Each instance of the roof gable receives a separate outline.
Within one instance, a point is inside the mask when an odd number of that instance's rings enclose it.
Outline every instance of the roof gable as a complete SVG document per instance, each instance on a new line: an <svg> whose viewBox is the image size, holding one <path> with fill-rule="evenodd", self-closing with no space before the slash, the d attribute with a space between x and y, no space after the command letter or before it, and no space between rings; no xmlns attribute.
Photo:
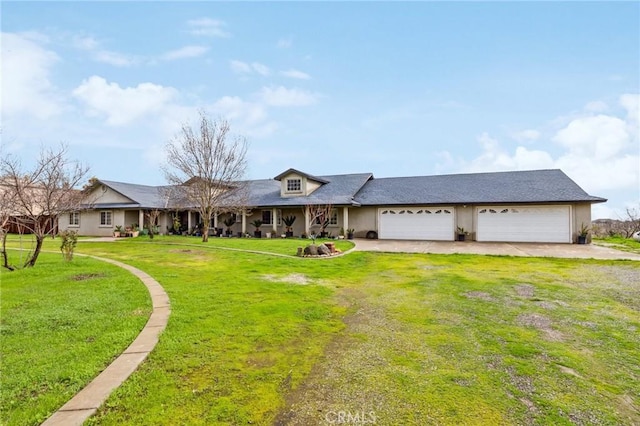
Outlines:
<svg viewBox="0 0 640 426"><path fill-rule="evenodd" d="M280 174L273 179L279 181L285 178L289 175L294 174L301 176L313 181L323 184L328 183L328 181L321 177L314 176L309 174L305 173L293 168L289 168L289 169Z"/></svg>
<svg viewBox="0 0 640 426"><path fill-rule="evenodd" d="M168 195L167 186L150 186L111 181L103 180L98 180L98 183L105 186L126 198L126 200L120 200L120 204L125 203L129 200L129 203L138 208L166 208Z"/></svg>

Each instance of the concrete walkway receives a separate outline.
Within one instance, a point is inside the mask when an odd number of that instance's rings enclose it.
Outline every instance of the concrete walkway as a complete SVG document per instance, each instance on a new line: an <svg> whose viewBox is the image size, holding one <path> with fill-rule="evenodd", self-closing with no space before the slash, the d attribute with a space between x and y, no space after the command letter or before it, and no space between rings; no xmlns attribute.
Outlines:
<svg viewBox="0 0 640 426"><path fill-rule="evenodd" d="M129 271L139 278L147 288L151 296L153 311L148 321L138 336L122 354L91 382L41 425L46 426L63 426L82 425L84 421L96 412L99 406L103 404L113 390L122 384L137 368L157 344L159 336L166 327L170 313L170 302L167 294L157 281L143 271L118 261L92 256L88 256L95 259L113 264Z"/></svg>
<svg viewBox="0 0 640 426"><path fill-rule="evenodd" d="M513 243L465 242L443 242L421 241L387 240L377 240L357 239L355 250L377 252L403 252L408 253L461 254L500 255L509 256L544 257L619 260L631 260L640 261L640 255L593 244L580 245L576 244Z"/></svg>

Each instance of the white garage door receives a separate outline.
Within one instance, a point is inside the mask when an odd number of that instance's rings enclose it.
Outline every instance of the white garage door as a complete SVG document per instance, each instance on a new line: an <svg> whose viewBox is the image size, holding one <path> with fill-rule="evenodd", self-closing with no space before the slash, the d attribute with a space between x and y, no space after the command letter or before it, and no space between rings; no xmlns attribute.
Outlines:
<svg viewBox="0 0 640 426"><path fill-rule="evenodd" d="M454 237L454 209L450 207L403 207L399 208L387 208L379 209L379 238L384 239L434 240L452 241Z"/></svg>
<svg viewBox="0 0 640 426"><path fill-rule="evenodd" d="M478 208L477 221L477 241L513 242L540 242L571 243L570 217L570 206L538 206L516 207L503 207L490 206Z"/></svg>

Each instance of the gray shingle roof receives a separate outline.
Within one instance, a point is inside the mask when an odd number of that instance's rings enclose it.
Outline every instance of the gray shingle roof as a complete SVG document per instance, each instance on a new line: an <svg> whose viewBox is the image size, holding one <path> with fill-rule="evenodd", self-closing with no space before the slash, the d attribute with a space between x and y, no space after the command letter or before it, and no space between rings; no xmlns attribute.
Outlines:
<svg viewBox="0 0 640 426"><path fill-rule="evenodd" d="M328 182L321 186L308 196L290 197L284 198L280 196L281 183L275 180L261 180L249 181L249 204L253 206L275 207L284 206L301 206L313 204L354 205L353 197L364 184L373 177L371 173L362 173L358 174L351 174L322 176L316 177L323 181Z"/></svg>
<svg viewBox="0 0 640 426"><path fill-rule="evenodd" d="M101 183L108 186L119 193L132 200L133 204L137 204L136 208L165 208L167 195L165 190L169 187L163 186L151 186L134 184L111 181L104 180L100 180Z"/></svg>
<svg viewBox="0 0 640 426"><path fill-rule="evenodd" d="M352 205L414 205L504 203L588 202L597 203L606 201L606 199L589 195L564 173L560 170L544 170L483 173L387 178L374 179L371 173L318 176L316 179L325 183L308 196L288 197L280 197L281 184L278 180L268 179L247 181L248 195L248 204L253 207L293 207L313 204ZM132 200L131 204L121 203L110 205L114 208L166 208L167 186L149 186L101 180L99 181ZM180 208L188 207L181 203Z"/></svg>
<svg viewBox="0 0 640 426"><path fill-rule="evenodd" d="M547 170L503 172L387 178L373 179L356 194L355 200L363 205L394 205L506 203L567 202L603 202L607 200L589 195L559 169Z"/></svg>

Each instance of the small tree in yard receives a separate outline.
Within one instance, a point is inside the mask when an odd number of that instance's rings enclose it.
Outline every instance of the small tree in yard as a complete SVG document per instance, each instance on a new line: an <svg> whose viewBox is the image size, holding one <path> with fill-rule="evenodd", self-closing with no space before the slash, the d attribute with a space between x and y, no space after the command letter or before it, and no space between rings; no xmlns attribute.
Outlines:
<svg viewBox="0 0 640 426"><path fill-rule="evenodd" d="M34 250L27 257L24 267L31 267L35 265L41 250L44 239L47 235L55 236L58 215L68 212L77 210L80 204L82 194L80 190L75 189L86 176L88 168L67 158L67 148L64 144L58 150L48 149L42 149L33 169L28 171L23 171L21 164L17 159L8 156L0 159L0 173L9 203L8 208L12 221L30 231L35 237L36 241Z"/></svg>
<svg viewBox="0 0 640 426"><path fill-rule="evenodd" d="M153 239L158 218L160 215L161 211L157 209L153 209L145 212L145 220L146 218L149 234L150 239Z"/></svg>
<svg viewBox="0 0 640 426"><path fill-rule="evenodd" d="M74 251L77 244L77 233L74 231L69 231L67 230L60 233L59 235L61 239L61 245L60 249L63 255L64 260L70 262L73 258Z"/></svg>
<svg viewBox="0 0 640 426"><path fill-rule="evenodd" d="M230 124L225 120L212 120L201 110L198 126L194 128L188 124L183 124L181 130L166 146L167 161L164 170L167 181L173 185L180 185L183 189L186 200L198 210L203 224L202 237L204 242L208 241L209 227L214 214L223 204L227 209L230 205L237 206L245 204L246 189L241 181L245 177L246 167L246 141L243 137L230 135Z"/></svg>

